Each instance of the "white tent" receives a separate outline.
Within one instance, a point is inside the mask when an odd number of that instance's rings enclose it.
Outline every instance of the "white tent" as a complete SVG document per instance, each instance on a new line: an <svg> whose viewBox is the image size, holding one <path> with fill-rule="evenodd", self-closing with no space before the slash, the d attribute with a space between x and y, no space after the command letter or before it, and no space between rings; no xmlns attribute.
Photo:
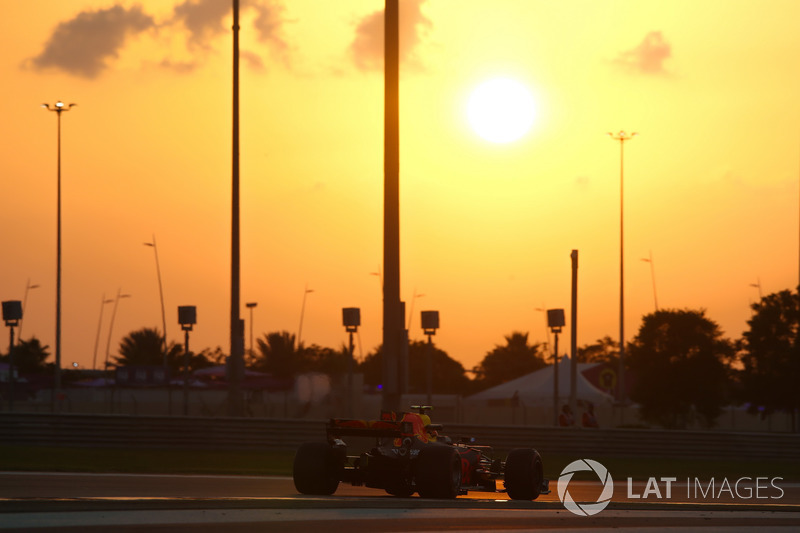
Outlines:
<svg viewBox="0 0 800 533"><path fill-rule="evenodd" d="M477 400L511 399L516 396L522 405L531 405L552 404L554 388L553 364L532 373L525 375L468 397L468 401ZM578 400L588 401L595 404L612 403L613 397L594 386L581 373L597 365L596 363L579 363L577 369L576 384ZM570 396L570 372L571 362L569 357L564 356L559 364L558 373L559 403L568 403Z"/></svg>

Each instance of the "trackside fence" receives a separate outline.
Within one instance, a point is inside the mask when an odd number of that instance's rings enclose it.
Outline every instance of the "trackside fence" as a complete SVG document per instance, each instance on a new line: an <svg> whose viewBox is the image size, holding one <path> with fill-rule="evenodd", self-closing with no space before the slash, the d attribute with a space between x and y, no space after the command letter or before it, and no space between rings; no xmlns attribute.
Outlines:
<svg viewBox="0 0 800 533"><path fill-rule="evenodd" d="M325 420L181 417L153 417L118 415L46 414L2 413L0 417L0 445L154 449L234 450L293 450L303 442L324 439ZM488 444L501 451L519 447L534 447L543 453L566 454L582 456L609 456L655 458L698 458L764 460L800 460L800 434L703 431L675 431L640 429L587 429L449 424L443 432L456 440L462 437L474 437L477 444Z"/></svg>

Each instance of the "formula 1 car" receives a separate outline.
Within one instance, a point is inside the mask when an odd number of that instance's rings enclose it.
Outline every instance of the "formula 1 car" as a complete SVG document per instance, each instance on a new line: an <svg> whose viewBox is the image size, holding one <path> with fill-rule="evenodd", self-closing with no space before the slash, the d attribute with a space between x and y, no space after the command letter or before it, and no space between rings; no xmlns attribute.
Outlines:
<svg viewBox="0 0 800 533"><path fill-rule="evenodd" d="M466 494L470 490L489 492L506 492L511 499L531 500L549 492L549 481L544 479L542 461L538 452L531 448L512 449L504 462L493 458L491 447L473 445L472 439L464 438L455 444L450 438L439 435L442 425L430 423L430 417L425 413L431 406L412 406L417 412L382 411L379 420L330 419L326 427L327 442L311 442L301 445L296 454L293 466L293 480L298 493L312 495L332 495L342 481L355 485L383 489L389 494L400 497L408 497L417 492L420 497L450 499ZM370 450L355 456L347 456L347 444L341 439L346 436L375 438L375 445ZM497 479L504 479L504 489L497 489Z"/></svg>

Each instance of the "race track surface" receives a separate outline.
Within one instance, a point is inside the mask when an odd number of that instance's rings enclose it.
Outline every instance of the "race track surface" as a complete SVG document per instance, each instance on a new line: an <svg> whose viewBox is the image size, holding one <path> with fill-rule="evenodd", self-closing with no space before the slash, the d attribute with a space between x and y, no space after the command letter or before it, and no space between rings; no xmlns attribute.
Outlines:
<svg viewBox="0 0 800 533"><path fill-rule="evenodd" d="M331 497L309 497L296 494L291 478L270 476L201 476L0 472L0 531L190 531L194 532L309 531L324 529L326 533L341 531L471 531L528 530L547 531L645 529L652 532L696 530L707 531L800 531L800 485L783 483L781 498L749 499L718 497L694 498L692 484L674 482L669 499L641 498L647 487L642 483L628 486L626 480L615 480L614 496L606 509L593 516L577 516L564 508L552 483L553 492L532 502L508 500L504 493L475 492L454 500L432 500L390 497L380 490L342 485ZM569 490L575 501L596 501L600 483L572 482ZM744 483L739 492L746 494Z"/></svg>

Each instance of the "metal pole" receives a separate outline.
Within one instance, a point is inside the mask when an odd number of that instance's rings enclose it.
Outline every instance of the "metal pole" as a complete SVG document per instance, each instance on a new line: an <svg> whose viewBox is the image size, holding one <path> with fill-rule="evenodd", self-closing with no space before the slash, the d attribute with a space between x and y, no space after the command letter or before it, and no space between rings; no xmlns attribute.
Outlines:
<svg viewBox="0 0 800 533"><path fill-rule="evenodd" d="M106 372L108 368L108 362L110 351L110 345L114 322L117 309L119 301L121 297L121 289L118 289L118 291L114 304L110 321L108 336L104 369Z"/></svg>
<svg viewBox="0 0 800 533"><path fill-rule="evenodd" d="M184 360L184 382L183 384L184 416L188 415L189 403L188 404L189 392L189 368L190 364L189 347L189 331L187 328L185 331Z"/></svg>
<svg viewBox="0 0 800 533"><path fill-rule="evenodd" d="M427 401L426 405L431 406L432 404L432 394L433 372L433 352L432 335L428 334L426 366L426 383Z"/></svg>
<svg viewBox="0 0 800 533"><path fill-rule="evenodd" d="M400 399L398 375L404 328L403 319L400 308L399 208L399 0L385 0L385 38L384 151L384 247L383 264L384 270L383 293L383 393L382 406L384 410L399 410Z"/></svg>
<svg viewBox="0 0 800 533"><path fill-rule="evenodd" d="M253 311L254 305L249 305L250 315L250 356L252 359L253 355L254 345L253 338L254 340L253 333Z"/></svg>
<svg viewBox="0 0 800 533"><path fill-rule="evenodd" d="M154 250L157 269L157 275L161 307L163 334L163 365L166 372L167 366L167 330L165 308L163 289L159 258L155 234L153 234L153 243L152 245Z"/></svg>
<svg viewBox="0 0 800 533"><path fill-rule="evenodd" d="M654 263L651 249L649 253L649 258L641 260L650 263L651 276L653 291L654 298L655 312L659 310L657 299L656 282L654 268Z"/></svg>
<svg viewBox="0 0 800 533"><path fill-rule="evenodd" d="M578 363L577 358L577 302L578 280L577 276L578 272L578 250L572 250L571 255L572 277L571 312L570 338L571 342L570 379L570 396L569 403L573 413L577 413L577 367Z"/></svg>
<svg viewBox="0 0 800 533"><path fill-rule="evenodd" d="M619 328L620 348L619 383L619 399L623 406L623 416L624 418L625 391L624 380L624 363L625 347L624 324L624 189L623 185L624 181L624 139L620 137L620 286L620 309Z"/></svg>
<svg viewBox="0 0 800 533"><path fill-rule="evenodd" d="M60 396L61 392L61 285L62 263L62 237L61 214L61 113L60 108L57 114L57 204L57 272L56 305L56 329L55 352L54 393L52 400L53 404L53 411L56 411L58 407L57 400Z"/></svg>
<svg viewBox="0 0 800 533"><path fill-rule="evenodd" d="M101 331L102 319L104 311L104 307L106 303L110 303L114 301L110 299L108 300L105 299L104 293L101 300L101 306L97 332L95 345L93 355L93 361L92 370L96 370L96 363L97 353Z"/></svg>
<svg viewBox="0 0 800 533"><path fill-rule="evenodd" d="M559 364L558 351L558 330L553 333L555 337L554 344L554 378L553 401L554 423L555 427L559 425L558 421L559 411L559 389L558 368Z"/></svg>
<svg viewBox="0 0 800 533"><path fill-rule="evenodd" d="M619 324L620 332L619 336L620 340L619 344L620 354L618 386L618 401L624 406L626 401L625 394L625 371L624 367L625 349L624 320L624 143L637 135L637 133L627 134L622 130L617 134L607 133L611 138L620 142L620 319Z"/></svg>
<svg viewBox="0 0 800 533"><path fill-rule="evenodd" d="M346 411L349 417L353 417L353 382L354 360L354 343L353 334L352 330L349 334L349 348L348 365L347 390Z"/></svg>
<svg viewBox="0 0 800 533"><path fill-rule="evenodd" d="M23 317L26 316L25 313L28 294L30 289L38 288L39 286L38 284L30 285L30 279L28 279L26 285L26 289L24 295L22 306ZM17 334L17 344L21 343L22 337L22 331L24 319L20 319L19 324L19 330Z"/></svg>
<svg viewBox="0 0 800 533"><path fill-rule="evenodd" d="M171 388L168 377L169 372L167 359L168 353L167 341L166 320L165 307L163 289L158 252L155 234L153 234L153 243L143 243L147 246L151 246L154 250L157 272L157 276L161 307L163 333L162 352L163 367L165 376L167 376L168 413L172 414Z"/></svg>
<svg viewBox="0 0 800 533"><path fill-rule="evenodd" d="M54 392L51 399L52 403L51 408L54 412L57 406L56 401L57 397L60 396L61 382L61 269L61 251L62 245L61 232L61 113L70 109L77 104L72 103L65 107L62 101L58 101L52 109L47 103L41 106L57 113L57 271L56 294L56 320L55 353Z"/></svg>
<svg viewBox="0 0 800 533"><path fill-rule="evenodd" d="M14 327L10 326L9 360L9 411L14 412L14 391L15 379L14 372L15 368L14 361Z"/></svg>
<svg viewBox="0 0 800 533"><path fill-rule="evenodd" d="M300 320L297 338L297 349L300 349L302 329L303 325L304 314L306 299L308 293L314 292L314 289L309 290L307 284L305 285L303 298L301 308Z"/></svg>
<svg viewBox="0 0 800 533"><path fill-rule="evenodd" d="M244 332L241 324L240 311L240 262L239 171L240 141L239 134L239 0L233 0L233 97L232 158L232 206L231 239L231 294L230 317L230 355L232 370L228 398L228 414L234 416L241 416L243 412L243 400L241 388L241 375L244 365L243 356Z"/></svg>

